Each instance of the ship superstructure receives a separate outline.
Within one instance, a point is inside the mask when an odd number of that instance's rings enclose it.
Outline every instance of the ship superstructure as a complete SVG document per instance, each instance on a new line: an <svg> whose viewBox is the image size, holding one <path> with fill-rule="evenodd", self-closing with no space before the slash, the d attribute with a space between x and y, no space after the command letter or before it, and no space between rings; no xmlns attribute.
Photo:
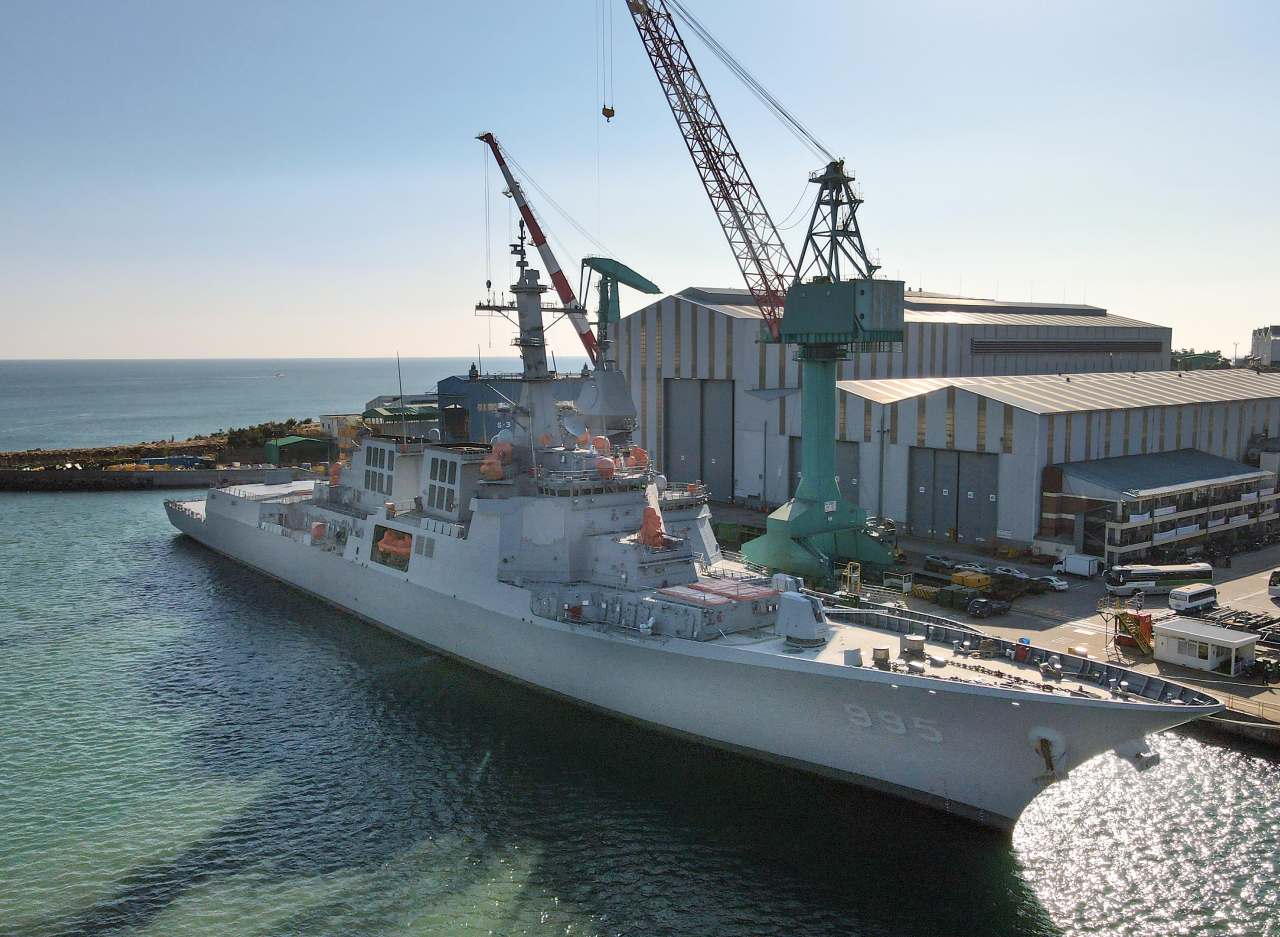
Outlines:
<svg viewBox="0 0 1280 937"><path fill-rule="evenodd" d="M222 553L430 648L567 699L693 739L903 795L1006 829L1040 790L1098 753L1113 749L1142 769L1152 764L1143 736L1223 708L1203 692L1106 664L1002 642L958 623L900 610L831 610L790 576L771 577L721 552L712 533L705 489L665 487L643 451L629 442L636 415L622 374L602 355L577 396L581 407L559 401L545 352L541 275L525 261L523 238L516 243L519 277L512 289L523 365L519 397L508 400L512 425L482 445L394 434L394 421L359 439L351 464L335 468L327 481L215 488L203 500L166 503L175 527Z"/></svg>

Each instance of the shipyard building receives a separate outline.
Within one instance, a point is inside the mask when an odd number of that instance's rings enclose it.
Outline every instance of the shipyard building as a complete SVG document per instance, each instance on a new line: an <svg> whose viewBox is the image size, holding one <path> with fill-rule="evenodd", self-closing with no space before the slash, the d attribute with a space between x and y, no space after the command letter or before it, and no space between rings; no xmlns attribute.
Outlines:
<svg viewBox="0 0 1280 937"><path fill-rule="evenodd" d="M799 466L799 367L790 348L758 342L764 320L745 289L688 288L625 316L611 333L617 344L617 358L639 409L640 441L672 482L704 481L715 499L781 504L794 492ZM1088 305L1004 302L908 291L905 298L905 338L896 350L854 355L840 366L839 380L868 381L891 379L1167 370L1170 366L1171 329L1117 316ZM843 485L859 475L854 467L863 430L851 430L849 403L841 393L837 453Z"/></svg>
<svg viewBox="0 0 1280 937"><path fill-rule="evenodd" d="M1255 329L1252 334L1251 349L1251 357L1256 364L1269 367L1280 363L1280 326L1273 325Z"/></svg>
<svg viewBox="0 0 1280 937"><path fill-rule="evenodd" d="M1280 375L1241 370L929 378L842 382L838 386L844 420L842 438L857 441L845 456L848 489L870 513L893 518L909 536L989 547L1002 543L1101 556L1111 564L1149 559L1155 551L1186 547L1223 534L1252 533L1276 520L1275 474L1242 463L1253 439L1280 436Z"/></svg>
<svg viewBox="0 0 1280 937"><path fill-rule="evenodd" d="M1098 555L1111 563L1141 561L1222 536L1250 536L1276 520L1275 466L1256 467L1257 452L1280 435L1280 375L1241 370L1171 371L1171 330L1087 306L994 302L907 291L905 339L900 349L854 355L842 365L837 387L836 472L841 491L875 516L892 518L906 536L988 548L1001 544ZM639 408L640 440L671 481L706 483L715 500L778 505L794 494L800 476L800 372L788 349L759 341L762 318L744 290L687 289L626 316L615 331L618 359Z"/></svg>

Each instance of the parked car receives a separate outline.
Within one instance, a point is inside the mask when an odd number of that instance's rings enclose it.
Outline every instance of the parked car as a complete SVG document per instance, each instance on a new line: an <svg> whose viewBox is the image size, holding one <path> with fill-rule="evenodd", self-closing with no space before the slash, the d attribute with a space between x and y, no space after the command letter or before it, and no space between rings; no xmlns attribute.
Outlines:
<svg viewBox="0 0 1280 937"><path fill-rule="evenodd" d="M967 562L955 564L952 568L952 572L967 572L983 574L987 574L991 571L977 563Z"/></svg>
<svg viewBox="0 0 1280 937"><path fill-rule="evenodd" d="M1044 576L1037 577L1035 581L1040 583L1051 589L1058 591L1065 591L1070 588L1070 584L1066 581L1056 576Z"/></svg>
<svg viewBox="0 0 1280 937"><path fill-rule="evenodd" d="M1003 566L995 568L994 572L999 575L1006 576L1021 580L1026 580L1031 578L1028 574L1014 567Z"/></svg>
<svg viewBox="0 0 1280 937"><path fill-rule="evenodd" d="M939 555L927 555L924 559L923 567L927 571L931 572L948 573L955 569L956 565L955 561L945 556Z"/></svg>
<svg viewBox="0 0 1280 937"><path fill-rule="evenodd" d="M1011 609L1011 603L995 599L985 598L977 598L970 602L967 608L967 613L971 616L977 618L984 618L1008 613Z"/></svg>

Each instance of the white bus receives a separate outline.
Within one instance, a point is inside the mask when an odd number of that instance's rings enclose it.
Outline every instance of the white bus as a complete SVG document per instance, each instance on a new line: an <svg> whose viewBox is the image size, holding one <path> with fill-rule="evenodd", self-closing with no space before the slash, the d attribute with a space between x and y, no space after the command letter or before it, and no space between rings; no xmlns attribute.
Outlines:
<svg viewBox="0 0 1280 937"><path fill-rule="evenodd" d="M1212 583L1212 567L1208 562L1174 566L1157 566L1143 565L1111 567L1103 576L1108 592L1115 595L1129 596L1137 592L1148 594L1165 593L1182 586Z"/></svg>
<svg viewBox="0 0 1280 937"><path fill-rule="evenodd" d="M1202 585L1185 586L1172 589L1169 593L1168 606L1171 610L1187 613L1194 613L1204 609L1210 609L1217 606L1217 597L1216 588L1211 584L1200 584Z"/></svg>

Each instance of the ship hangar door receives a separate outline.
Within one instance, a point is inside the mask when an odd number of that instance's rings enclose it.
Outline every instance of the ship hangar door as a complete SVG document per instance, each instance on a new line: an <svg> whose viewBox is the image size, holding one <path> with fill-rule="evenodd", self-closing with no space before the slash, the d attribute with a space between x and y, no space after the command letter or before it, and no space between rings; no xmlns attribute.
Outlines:
<svg viewBox="0 0 1280 937"><path fill-rule="evenodd" d="M679 483L704 482L713 501L729 502L733 495L733 381L723 380L664 379L664 459L667 479Z"/></svg>
<svg viewBox="0 0 1280 937"><path fill-rule="evenodd" d="M998 465L996 454L912 447L909 454L908 530L914 536L980 545L992 545L996 530Z"/></svg>

